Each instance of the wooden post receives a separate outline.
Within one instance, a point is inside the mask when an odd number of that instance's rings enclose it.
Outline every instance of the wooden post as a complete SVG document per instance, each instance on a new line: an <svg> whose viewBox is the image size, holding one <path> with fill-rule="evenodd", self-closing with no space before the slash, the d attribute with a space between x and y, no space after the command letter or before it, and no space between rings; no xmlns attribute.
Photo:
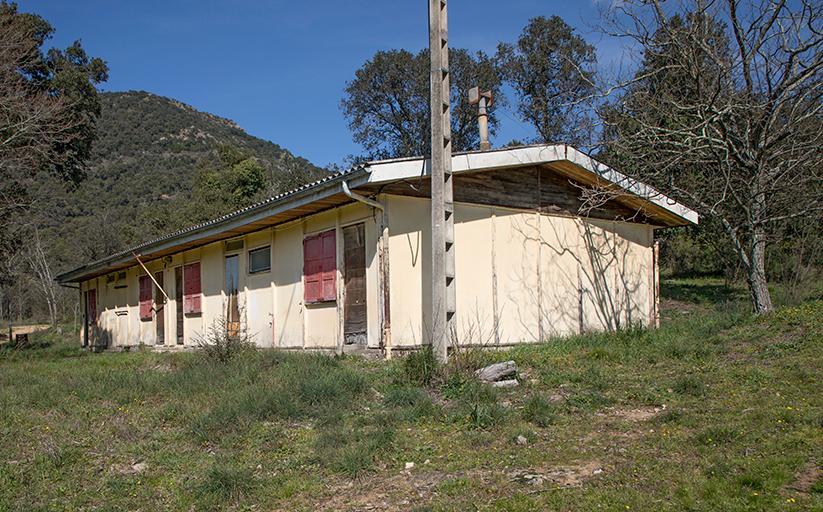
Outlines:
<svg viewBox="0 0 823 512"><path fill-rule="evenodd" d="M653 289L654 301L653 305L654 309L654 316L653 321L655 329L660 327L660 297L659 274L659 241L655 239L653 247Z"/></svg>
<svg viewBox="0 0 823 512"><path fill-rule="evenodd" d="M345 279L342 270L344 263L344 246L343 233L340 224L340 208L337 208L335 212L335 257L337 264L335 265L336 271L336 307L338 319L337 332L337 347L336 354L342 356L344 352L345 338L344 326L345 324Z"/></svg>
<svg viewBox="0 0 823 512"><path fill-rule="evenodd" d="M450 337L455 336L455 311L456 307L454 241L454 215L451 163L450 92L448 49L447 11L446 0L429 0L430 87L431 133L431 193L432 237L431 340L436 358L442 363L446 362Z"/></svg>
<svg viewBox="0 0 823 512"><path fill-rule="evenodd" d="M379 302L380 335L381 345L384 351L386 359L392 359L391 328L390 287L389 242L389 234L388 201L384 198L378 227L379 231L378 254L379 291L378 304Z"/></svg>

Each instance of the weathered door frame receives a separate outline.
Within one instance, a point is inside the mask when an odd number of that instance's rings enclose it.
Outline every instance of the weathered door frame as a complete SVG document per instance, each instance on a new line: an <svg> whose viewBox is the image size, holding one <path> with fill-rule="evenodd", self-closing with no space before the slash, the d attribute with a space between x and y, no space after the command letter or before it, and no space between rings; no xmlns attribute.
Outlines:
<svg viewBox="0 0 823 512"><path fill-rule="evenodd" d="M165 285L164 270L160 270L153 273L154 281L153 292L154 310L155 336L156 344L161 345L165 344L166 336L166 300L161 290Z"/></svg>
<svg viewBox="0 0 823 512"><path fill-rule="evenodd" d="M184 317L185 319L183 300L184 293L183 274L183 265L180 265L173 267L174 272L175 292L174 290L175 312L175 344L182 345L185 343L185 326Z"/></svg>
<svg viewBox="0 0 823 512"><path fill-rule="evenodd" d="M368 345L368 305L367 301L368 293L368 270L366 258L367 254L366 237L366 223L364 219L356 222L347 223L340 226L342 250L343 259L340 263L342 267L342 277L344 290L342 295L343 301L342 307L343 321L343 331L344 343L349 344L350 340L357 340L351 342L363 345ZM346 232L354 227L359 231L358 235L362 238L362 246L363 284L362 288L363 314L364 314L362 331L350 331L348 325L350 321L349 314L349 303L351 299L347 274L349 270L347 263L346 252Z"/></svg>

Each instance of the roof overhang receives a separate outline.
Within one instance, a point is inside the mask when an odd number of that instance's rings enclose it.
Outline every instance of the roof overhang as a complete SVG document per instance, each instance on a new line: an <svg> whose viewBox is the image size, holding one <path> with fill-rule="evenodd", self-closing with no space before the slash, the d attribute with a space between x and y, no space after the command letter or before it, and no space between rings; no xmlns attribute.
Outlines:
<svg viewBox="0 0 823 512"><path fill-rule="evenodd" d="M341 183L345 182L352 189L430 175L430 160L421 158L404 158L370 162L319 180L210 221L169 234L59 275L55 280L62 284L79 282L132 266L136 263L135 254L147 261L263 229L332 208L353 201L344 192ZM618 200L653 214L665 226L698 224L697 213L671 199L649 186L629 178L568 145L560 144L533 146L457 154L452 157L452 172L465 173L531 166L546 166L576 181L589 185L603 186L615 190Z"/></svg>
<svg viewBox="0 0 823 512"><path fill-rule="evenodd" d="M650 210L663 220L665 226L697 224L699 220L697 213L645 184L630 178L568 145L559 144L555 145L540 145L490 151L462 153L452 157L452 172L456 174L507 168L535 166L547 166L579 182L590 185L613 189L616 200L627 203L634 207ZM370 162L369 184L384 183L430 175L430 160L418 158Z"/></svg>

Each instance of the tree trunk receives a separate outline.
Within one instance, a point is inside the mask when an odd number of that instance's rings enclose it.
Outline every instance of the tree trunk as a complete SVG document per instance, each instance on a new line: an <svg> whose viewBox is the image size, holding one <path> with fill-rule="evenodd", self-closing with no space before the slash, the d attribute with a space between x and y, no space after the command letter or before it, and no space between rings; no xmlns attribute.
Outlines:
<svg viewBox="0 0 823 512"><path fill-rule="evenodd" d="M757 314L762 314L767 313L773 310L773 306L769 290L765 272L765 237L762 229L759 228L754 230L749 259L749 264L746 268L747 276L747 282L751 293L752 303Z"/></svg>

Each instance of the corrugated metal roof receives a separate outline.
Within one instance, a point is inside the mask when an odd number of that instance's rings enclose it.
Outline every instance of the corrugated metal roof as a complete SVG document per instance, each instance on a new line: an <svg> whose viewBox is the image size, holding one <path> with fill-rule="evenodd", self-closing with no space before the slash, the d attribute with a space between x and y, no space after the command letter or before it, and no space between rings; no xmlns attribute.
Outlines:
<svg viewBox="0 0 823 512"><path fill-rule="evenodd" d="M170 241L201 230L218 226L222 223L268 208L287 201L292 197L301 192L320 187L325 184L353 174L359 171L368 171L368 163L363 163L346 170L332 173L325 177L263 200L243 208L208 221L187 227L179 230L139 244L58 275L55 279L59 283L74 282L68 278L72 275L84 270L90 270L114 262L122 258L155 246L161 243Z"/></svg>

